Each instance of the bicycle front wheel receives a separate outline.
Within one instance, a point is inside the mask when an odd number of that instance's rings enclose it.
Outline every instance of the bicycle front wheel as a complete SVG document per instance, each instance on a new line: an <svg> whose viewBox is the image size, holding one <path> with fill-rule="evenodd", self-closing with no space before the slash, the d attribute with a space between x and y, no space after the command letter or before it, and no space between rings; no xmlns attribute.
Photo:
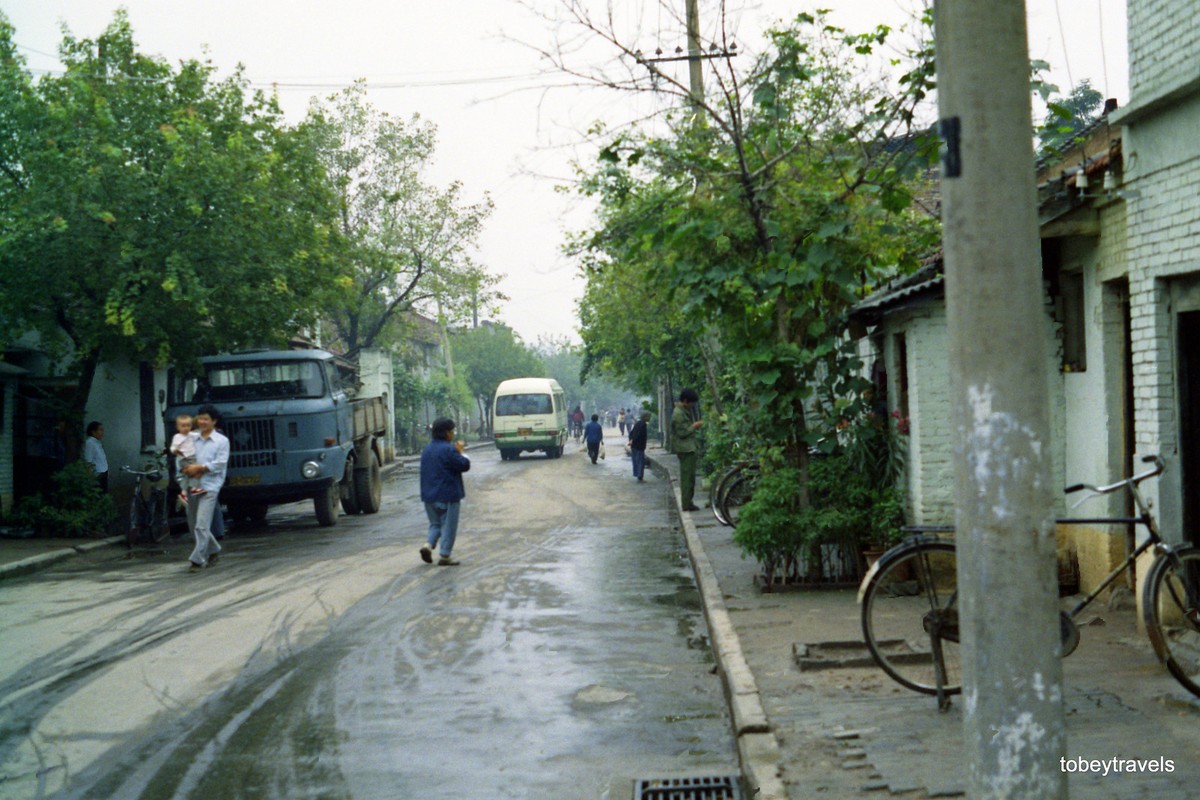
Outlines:
<svg viewBox="0 0 1200 800"><path fill-rule="evenodd" d="M905 687L926 694L936 694L938 690L938 672L942 672L941 684L946 695L960 693L962 684L957 601L956 555L953 541L935 540L900 545L884 555L866 578L862 594L862 626L866 644L879 666L891 677Z"/></svg>
<svg viewBox="0 0 1200 800"><path fill-rule="evenodd" d="M1187 546L1159 555L1146 578L1143 599L1143 615L1148 635L1157 655L1176 679L1193 694L1200 696L1200 548Z"/></svg>

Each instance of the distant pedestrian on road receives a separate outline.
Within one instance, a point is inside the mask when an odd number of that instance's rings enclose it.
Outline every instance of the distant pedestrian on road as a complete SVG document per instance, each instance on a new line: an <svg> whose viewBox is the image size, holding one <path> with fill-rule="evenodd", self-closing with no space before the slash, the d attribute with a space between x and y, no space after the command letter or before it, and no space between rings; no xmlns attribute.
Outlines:
<svg viewBox="0 0 1200 800"><path fill-rule="evenodd" d="M189 493L187 513L189 526L192 530L196 544L189 558L190 570L200 570L215 562L221 548L212 530L214 513L219 513L219 493L225 481L230 451L229 439L214 429L219 413L214 406L206 404L199 408L194 418L199 435L194 441L195 453L195 463L185 466L183 472L195 489Z"/></svg>
<svg viewBox="0 0 1200 800"><path fill-rule="evenodd" d="M456 537L461 501L466 495L462 475L470 469L470 459L464 455L465 441L454 439L455 422L448 418L439 418L432 423L431 442L423 449L420 465L420 491L430 525L427 542L419 551L424 563L433 563L432 549L439 546L438 566L454 566L460 563L451 556Z"/></svg>
<svg viewBox="0 0 1200 800"><path fill-rule="evenodd" d="M641 419L631 426L629 436L629 441L632 463L633 475L639 482L643 481L644 470L648 433L648 423L651 418L650 412L644 412Z"/></svg>
<svg viewBox="0 0 1200 800"><path fill-rule="evenodd" d="M578 404L571 413L572 433L577 442L581 436L584 425L585 415Z"/></svg>
<svg viewBox="0 0 1200 800"><path fill-rule="evenodd" d="M618 414L617 422L620 435L624 436L626 433L626 424L627 418L625 409L621 408Z"/></svg>
<svg viewBox="0 0 1200 800"><path fill-rule="evenodd" d="M102 444L105 432L103 425L98 421L90 421L86 428L87 436L84 447L83 460L92 466L98 484L103 492L108 493L108 475L109 469L106 454Z"/></svg>
<svg viewBox="0 0 1200 800"><path fill-rule="evenodd" d="M683 389L680 394L679 400L675 405L670 427L671 435L671 450L679 457L680 471L681 503L683 512L700 510L693 502L699 445L697 432L702 425L697 408L699 397L695 389Z"/></svg>
<svg viewBox="0 0 1200 800"><path fill-rule="evenodd" d="M584 428L584 437L588 454L593 464L597 463L600 448L603 441L603 429L599 421L600 418L598 414L593 414L590 421Z"/></svg>

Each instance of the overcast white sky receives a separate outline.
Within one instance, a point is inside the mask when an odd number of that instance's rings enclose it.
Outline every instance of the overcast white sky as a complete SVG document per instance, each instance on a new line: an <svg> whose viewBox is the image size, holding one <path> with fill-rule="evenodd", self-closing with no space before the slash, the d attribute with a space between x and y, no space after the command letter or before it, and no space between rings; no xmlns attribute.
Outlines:
<svg viewBox="0 0 1200 800"><path fill-rule="evenodd" d="M480 261L507 277L501 287L512 299L500 316L531 343L544 334L576 338L575 303L583 288L574 265L560 253L564 230L585 226L589 208L554 188L570 175L570 158L591 158L579 137L597 118L620 120L651 110L650 99L555 87L566 81L549 73L534 51L512 40L549 47L553 33L528 8L514 0L207 0L0 0L31 70L55 70L62 23L79 37L95 37L110 23L115 8L126 7L141 50L173 60L208 57L226 74L240 61L253 84L275 85L289 118L301 119L312 95L327 96L355 78L367 78L375 106L402 117L417 113L437 124L440 144L431 178L441 183L461 179L470 201L490 192L497 207L479 244ZM1086 78L1105 95L1128 104L1125 0L1027 0L1031 56L1052 63L1051 79L1066 91ZM726 0L742 48L760 49L759 33L768 23L822 6L833 9L835 21L852 30L862 31L882 22L898 24L917 0ZM655 0L589 0L596 10L611 5L615 16L652 51L660 34L666 51L685 42L669 8L682 16L684 0L667 0L668 10L659 12ZM719 0L699 0L705 29L717 23ZM539 8L553 8L558 0L528 0Z"/></svg>

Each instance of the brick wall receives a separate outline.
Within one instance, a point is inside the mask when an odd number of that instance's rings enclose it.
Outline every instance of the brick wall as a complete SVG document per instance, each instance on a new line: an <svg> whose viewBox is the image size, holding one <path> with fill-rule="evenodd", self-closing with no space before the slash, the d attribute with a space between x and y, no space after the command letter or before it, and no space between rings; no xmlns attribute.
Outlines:
<svg viewBox="0 0 1200 800"><path fill-rule="evenodd" d="M1127 8L1129 35L1130 84L1134 102L1139 95L1148 96L1158 95L1180 83L1198 77L1196 55L1200 50L1200 16L1195 0L1129 0Z"/></svg>
<svg viewBox="0 0 1200 800"><path fill-rule="evenodd" d="M1171 292L1182 280L1200 275L1200 138L1195 133L1200 126L1200 93L1177 97L1168 104L1146 107L1149 102L1169 92L1188 89L1200 75L1200 20L1194 0L1130 0L1128 9L1133 116L1124 121L1125 184L1128 218L1127 234L1134 373L1136 455L1163 454L1169 471L1146 489L1157 502L1163 533L1170 538L1181 526L1182 486L1178 461L1179 443L1176 415L1175 356Z"/></svg>

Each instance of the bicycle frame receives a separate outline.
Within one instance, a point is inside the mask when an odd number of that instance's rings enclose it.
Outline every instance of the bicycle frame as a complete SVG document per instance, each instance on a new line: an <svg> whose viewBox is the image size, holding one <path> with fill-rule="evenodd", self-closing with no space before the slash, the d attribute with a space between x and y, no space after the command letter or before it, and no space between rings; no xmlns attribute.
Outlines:
<svg viewBox="0 0 1200 800"><path fill-rule="evenodd" d="M1108 517L1062 518L1055 519L1058 524L1078 525L1087 524L1129 524L1145 526L1147 535L1145 540L1127 555L1125 559L1104 578L1096 589L1078 603L1068 614L1072 620L1087 607L1122 574L1133 565L1142 554L1152 549L1161 552L1170 552L1172 547L1162 541L1155 518L1151 512L1149 504L1142 496L1137 485L1144 480L1159 475L1165 466L1158 456L1150 456L1156 467L1145 472L1103 487L1097 487L1079 484L1065 488L1068 494L1081 489L1088 489L1097 495L1109 494L1123 488L1128 490L1139 513L1137 517Z"/></svg>

